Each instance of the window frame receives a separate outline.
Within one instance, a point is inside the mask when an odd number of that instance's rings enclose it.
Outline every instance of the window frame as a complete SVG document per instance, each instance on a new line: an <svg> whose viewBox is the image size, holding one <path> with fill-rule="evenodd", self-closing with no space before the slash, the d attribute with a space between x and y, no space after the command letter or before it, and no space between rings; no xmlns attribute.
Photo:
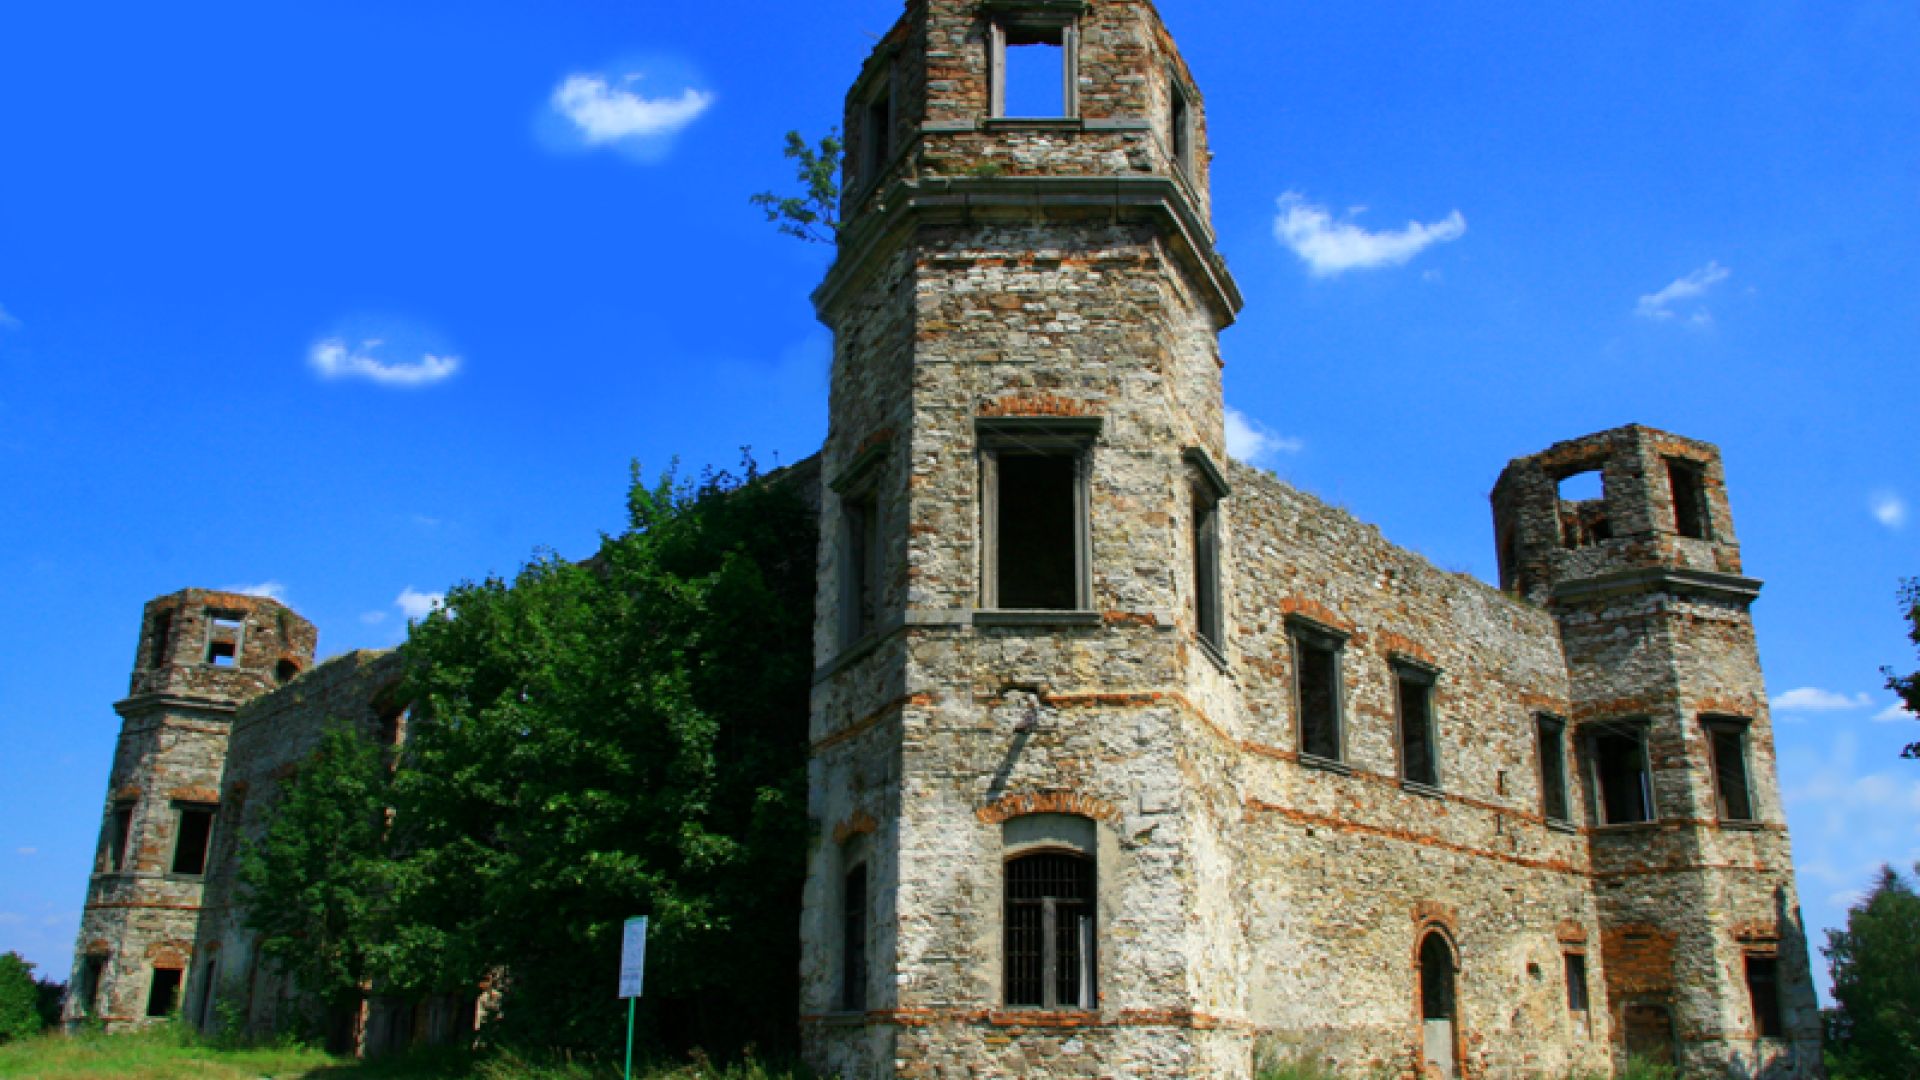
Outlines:
<svg viewBox="0 0 1920 1080"><path fill-rule="evenodd" d="M1002 864L1002 1000L1006 1008L1055 1012L1092 1012L1098 1008L1099 865L1096 853L1065 844L1038 844L1006 852ZM1035 899L1013 899L1011 883L1015 865L1026 860L1049 857L1067 858L1075 863L1089 894L1080 901L1048 896ZM1039 977L1040 1002L1014 1001L1014 975L1011 963L1015 905L1038 906L1041 913L1039 950L1041 965ZM1059 913L1062 905L1072 904L1083 911L1083 921L1079 922L1079 966L1084 980L1079 987L1082 1000L1076 1003L1062 1002L1059 997L1062 944Z"/></svg>
<svg viewBox="0 0 1920 1080"><path fill-rule="evenodd" d="M1773 952L1746 951L1742 953L1742 979L1747 991L1749 1009L1753 1024L1753 1034L1756 1039L1788 1039L1783 995L1780 956ZM1765 982L1769 987L1771 1009L1763 1009L1762 994L1757 990L1762 981L1755 978L1756 965L1762 965L1770 974Z"/></svg>
<svg viewBox="0 0 1920 1080"><path fill-rule="evenodd" d="M185 984L185 967L163 967L155 964L150 970L149 986L144 1016L150 1019L166 1017L183 1004L182 991ZM157 994L162 981L161 977L163 973L171 976L166 998L165 1007L156 1009L160 1003Z"/></svg>
<svg viewBox="0 0 1920 1080"><path fill-rule="evenodd" d="M1754 787L1750 739L1751 719L1717 714L1700 716L1700 724L1706 735L1710 779L1716 817L1719 822L1736 825L1751 825L1761 821ZM1732 814L1724 783L1725 775L1721 754L1722 737L1730 737L1734 744L1734 762L1737 766L1746 813L1742 815Z"/></svg>
<svg viewBox="0 0 1920 1080"><path fill-rule="evenodd" d="M1417 792L1438 794L1443 790L1438 738L1438 720L1435 702L1441 670L1433 666L1404 656L1393 656L1389 664L1394 682L1395 741L1399 778L1403 787ZM1425 706L1425 738L1431 779L1425 780L1410 775L1406 738L1408 729L1404 694L1409 686L1419 687Z"/></svg>
<svg viewBox="0 0 1920 1080"><path fill-rule="evenodd" d="M1567 1012L1590 1023L1592 1014L1591 993L1591 979L1585 951L1580 949L1567 949L1562 952L1563 960L1562 973L1566 992Z"/></svg>
<svg viewBox="0 0 1920 1080"><path fill-rule="evenodd" d="M220 668L236 668L240 666L245 646L246 630L246 612L209 607L205 609L205 642L202 652L202 665ZM223 664L214 650L224 644L230 644L233 649ZM230 635L224 632L230 630Z"/></svg>
<svg viewBox="0 0 1920 1080"><path fill-rule="evenodd" d="M841 924L840 975L837 1004L841 1012L864 1013L868 1006L868 994L871 972L871 881L870 860L862 858L845 865L841 875L840 920ZM858 890L854 887L858 875Z"/></svg>
<svg viewBox="0 0 1920 1080"><path fill-rule="evenodd" d="M875 190L895 155L895 132L898 126L898 96L892 57L888 56L883 62L885 70L875 76L861 100L860 119L860 156L854 191L860 195Z"/></svg>
<svg viewBox="0 0 1920 1080"><path fill-rule="evenodd" d="M137 800L127 799L116 799L109 806L107 846L103 868L103 872L116 874L125 873L132 860L132 844L138 805Z"/></svg>
<svg viewBox="0 0 1920 1080"><path fill-rule="evenodd" d="M1583 725L1583 738L1593 824L1597 828L1606 829L1656 825L1661 819L1659 803L1655 787L1651 759L1651 721L1644 718L1623 718L1589 721ZM1603 778L1599 741L1602 736L1622 734L1623 730L1631 731L1638 744L1639 752L1639 771L1645 817L1631 821L1611 821L1607 812L1607 788Z"/></svg>
<svg viewBox="0 0 1920 1080"><path fill-rule="evenodd" d="M1168 156L1180 173L1191 183L1197 183L1195 164L1195 146L1197 134L1193 104L1196 95L1190 92L1184 80L1170 68L1168 72L1169 102L1168 116L1169 132Z"/></svg>
<svg viewBox="0 0 1920 1080"><path fill-rule="evenodd" d="M1192 612L1196 636L1211 658L1222 667L1226 665L1226 622L1224 576L1225 555L1222 522L1223 505L1232 490L1205 451L1198 447L1189 447L1182 454L1188 466L1190 568L1193 574Z"/></svg>
<svg viewBox="0 0 1920 1080"><path fill-rule="evenodd" d="M988 614L1003 613L1030 621L1078 621L1073 616L1099 616L1092 608L1092 554L1091 493L1094 450L1103 424L1099 417L995 417L976 420L979 491L979 610ZM1069 457L1073 463L1072 513L1074 518L1072 543L1074 607L1068 608L1003 608L1000 603L1000 477L1002 456L1023 455Z"/></svg>
<svg viewBox="0 0 1920 1080"><path fill-rule="evenodd" d="M1675 535L1683 539L1714 541L1715 533L1711 503L1707 495L1706 480L1707 463L1690 458L1669 456L1664 459L1673 516L1672 522ZM1696 528L1690 531L1685 527L1690 516Z"/></svg>
<svg viewBox="0 0 1920 1080"><path fill-rule="evenodd" d="M987 0L983 5L987 21L986 40L988 55L988 117L992 120L1035 122L1077 122L1080 117L1079 87L1079 19L1086 6L1084 0ZM1057 34L1062 54L1062 115L1056 116L1019 117L1006 114L1007 54L1010 32L1015 46L1028 43L1016 39Z"/></svg>
<svg viewBox="0 0 1920 1080"><path fill-rule="evenodd" d="M185 879L203 879L212 860L214 841L214 831L217 826L219 804L176 800L174 804L174 830L167 863L169 877ZM199 871L185 871L178 869L187 818L189 814L204 814L206 819L205 833Z"/></svg>
<svg viewBox="0 0 1920 1080"><path fill-rule="evenodd" d="M1574 828L1574 806L1572 777L1567 755L1569 725L1564 718L1552 714L1540 713L1535 715L1536 749L1536 767L1540 789L1542 818L1550 826L1558 826L1568 829ZM1561 814L1555 816L1549 795L1552 787L1548 770L1549 755L1558 772L1556 776Z"/></svg>
<svg viewBox="0 0 1920 1080"><path fill-rule="evenodd" d="M1303 764L1347 772L1347 694L1345 687L1343 653L1350 634L1297 615L1288 615L1287 632L1293 656L1293 675L1294 733L1299 760ZM1304 656L1307 649L1323 651L1330 655L1332 670L1331 705L1335 756L1330 757L1308 750L1304 685Z"/></svg>

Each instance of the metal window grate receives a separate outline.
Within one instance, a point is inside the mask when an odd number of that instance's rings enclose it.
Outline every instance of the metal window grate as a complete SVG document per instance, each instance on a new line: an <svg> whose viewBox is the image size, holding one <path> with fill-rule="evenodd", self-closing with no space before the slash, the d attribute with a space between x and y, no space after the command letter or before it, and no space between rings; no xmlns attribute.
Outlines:
<svg viewBox="0 0 1920 1080"><path fill-rule="evenodd" d="M1094 867L1091 859L1069 852L1041 852L1014 859L1007 864L1005 933L1006 994L1008 1004L1054 1008L1093 1008L1093 987Z"/></svg>

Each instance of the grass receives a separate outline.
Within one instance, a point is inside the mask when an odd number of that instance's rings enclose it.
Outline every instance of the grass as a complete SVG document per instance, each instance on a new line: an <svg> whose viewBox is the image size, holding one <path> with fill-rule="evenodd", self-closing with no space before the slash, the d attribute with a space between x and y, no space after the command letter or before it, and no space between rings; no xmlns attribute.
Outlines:
<svg viewBox="0 0 1920 1080"><path fill-rule="evenodd" d="M112 1078L116 1080L616 1080L622 1075L620 1065L533 1064L506 1054L478 1054L448 1050L427 1050L372 1062L337 1057L311 1047L294 1044L230 1048L207 1042L168 1025L140 1032L109 1036L93 1032L67 1037L51 1034L0 1046L0 1078L23 1080L69 1080L73 1078ZM635 1080L806 1080L804 1074L751 1062L725 1068L697 1060L686 1064L636 1066Z"/></svg>

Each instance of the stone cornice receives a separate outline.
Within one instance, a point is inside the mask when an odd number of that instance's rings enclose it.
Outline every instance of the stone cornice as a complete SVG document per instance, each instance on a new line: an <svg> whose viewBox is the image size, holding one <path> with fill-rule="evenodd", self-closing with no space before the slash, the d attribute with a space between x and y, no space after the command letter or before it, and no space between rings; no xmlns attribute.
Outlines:
<svg viewBox="0 0 1920 1080"><path fill-rule="evenodd" d="M115 711L124 718L132 719L134 715L162 708L185 709L230 715L237 711L238 706L232 702L215 698L161 691L133 695L114 704Z"/></svg>
<svg viewBox="0 0 1920 1080"><path fill-rule="evenodd" d="M817 315L827 323L838 306L919 225L1001 220L1028 220L1047 213L1082 215L1106 211L1116 220L1151 220L1159 224L1177 256L1187 265L1222 330L1233 322L1245 301L1215 247L1210 230L1180 183L1169 176L1135 177L956 177L895 181L879 196L866 203L870 208L841 232L838 259L813 297Z"/></svg>
<svg viewBox="0 0 1920 1080"><path fill-rule="evenodd" d="M1760 580L1722 572L1681 568L1652 567L1617 571L1590 578L1560 582L1552 587L1552 599L1556 602L1576 602L1629 593L1662 592L1700 596L1745 605L1750 604L1759 594L1763 584Z"/></svg>

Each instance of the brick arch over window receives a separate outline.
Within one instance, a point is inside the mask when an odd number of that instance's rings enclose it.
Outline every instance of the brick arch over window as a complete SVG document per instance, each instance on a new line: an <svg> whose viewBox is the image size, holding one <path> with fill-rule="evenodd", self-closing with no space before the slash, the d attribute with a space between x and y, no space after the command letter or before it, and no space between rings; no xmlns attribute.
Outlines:
<svg viewBox="0 0 1920 1080"><path fill-rule="evenodd" d="M1118 825L1124 815L1113 803L1073 791L1042 791L1010 794L977 809L976 816L982 823L991 825L1000 824L1017 817L1033 814L1061 814L1074 815Z"/></svg>
<svg viewBox="0 0 1920 1080"><path fill-rule="evenodd" d="M1015 816L1002 824L1003 881L1003 984L1005 1004L1009 1007L1091 1011L1097 1007L1099 895L1098 821L1078 814L1040 812Z"/></svg>

